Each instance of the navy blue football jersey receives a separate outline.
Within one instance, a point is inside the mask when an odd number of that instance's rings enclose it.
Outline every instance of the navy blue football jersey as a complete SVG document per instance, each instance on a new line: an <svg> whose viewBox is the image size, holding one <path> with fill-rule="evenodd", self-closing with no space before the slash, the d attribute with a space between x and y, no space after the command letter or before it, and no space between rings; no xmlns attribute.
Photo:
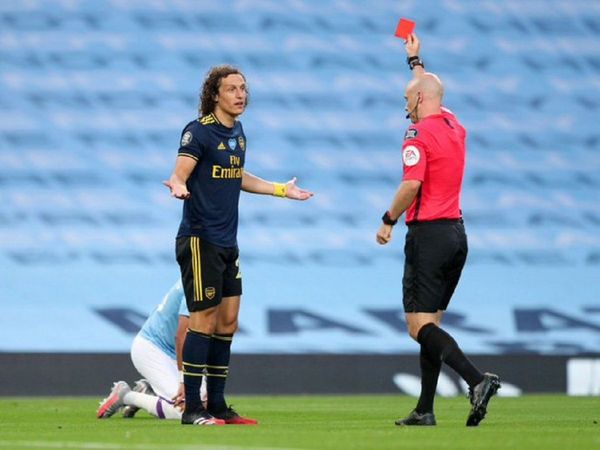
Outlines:
<svg viewBox="0 0 600 450"><path fill-rule="evenodd" d="M220 123L214 114L209 114L189 123L183 130L178 155L192 158L198 161L186 184L191 196L184 201L182 218L177 237L188 236L197 236L213 244L225 247L237 246L238 208L245 158L246 140L241 123L237 120L233 128L229 128Z"/></svg>

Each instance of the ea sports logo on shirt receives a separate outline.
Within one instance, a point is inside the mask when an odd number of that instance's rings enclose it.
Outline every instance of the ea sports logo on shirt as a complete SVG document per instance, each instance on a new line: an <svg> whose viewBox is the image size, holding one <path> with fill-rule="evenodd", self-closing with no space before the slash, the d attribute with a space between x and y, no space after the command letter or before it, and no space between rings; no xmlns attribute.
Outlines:
<svg viewBox="0 0 600 450"><path fill-rule="evenodd" d="M404 148L402 156L403 157L403 161L406 166L414 166L419 162L420 158L420 153L418 149L414 146L411 145Z"/></svg>

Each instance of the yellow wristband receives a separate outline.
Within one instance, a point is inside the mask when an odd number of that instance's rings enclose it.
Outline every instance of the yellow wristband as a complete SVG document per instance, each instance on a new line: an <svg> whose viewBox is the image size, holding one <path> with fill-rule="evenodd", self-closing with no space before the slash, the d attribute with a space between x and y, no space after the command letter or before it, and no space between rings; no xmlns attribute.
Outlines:
<svg viewBox="0 0 600 450"><path fill-rule="evenodd" d="M277 183L273 182L274 190L272 195L279 197L285 198L287 194L287 185L282 183Z"/></svg>

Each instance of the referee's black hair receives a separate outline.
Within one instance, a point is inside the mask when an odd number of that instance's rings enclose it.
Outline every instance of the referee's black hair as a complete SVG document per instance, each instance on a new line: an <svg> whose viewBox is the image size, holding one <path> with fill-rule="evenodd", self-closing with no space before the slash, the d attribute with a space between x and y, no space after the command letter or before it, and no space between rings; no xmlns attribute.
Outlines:
<svg viewBox="0 0 600 450"><path fill-rule="evenodd" d="M233 74L239 74L245 79L244 75L238 68L226 64L212 67L206 75L199 97L199 112L200 116L205 116L214 112L216 103L215 101L215 97L218 93L221 81L221 79ZM248 103L248 95L246 98L246 107Z"/></svg>

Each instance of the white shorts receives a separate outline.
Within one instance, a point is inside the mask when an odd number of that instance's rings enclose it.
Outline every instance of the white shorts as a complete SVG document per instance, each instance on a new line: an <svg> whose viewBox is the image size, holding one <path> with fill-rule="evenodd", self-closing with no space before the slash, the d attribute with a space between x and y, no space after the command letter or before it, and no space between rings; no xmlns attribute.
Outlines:
<svg viewBox="0 0 600 450"><path fill-rule="evenodd" d="M131 359L136 369L150 384L157 395L169 401L177 394L179 383L179 375L177 367L177 362L149 341L138 334L133 341L131 349Z"/></svg>

